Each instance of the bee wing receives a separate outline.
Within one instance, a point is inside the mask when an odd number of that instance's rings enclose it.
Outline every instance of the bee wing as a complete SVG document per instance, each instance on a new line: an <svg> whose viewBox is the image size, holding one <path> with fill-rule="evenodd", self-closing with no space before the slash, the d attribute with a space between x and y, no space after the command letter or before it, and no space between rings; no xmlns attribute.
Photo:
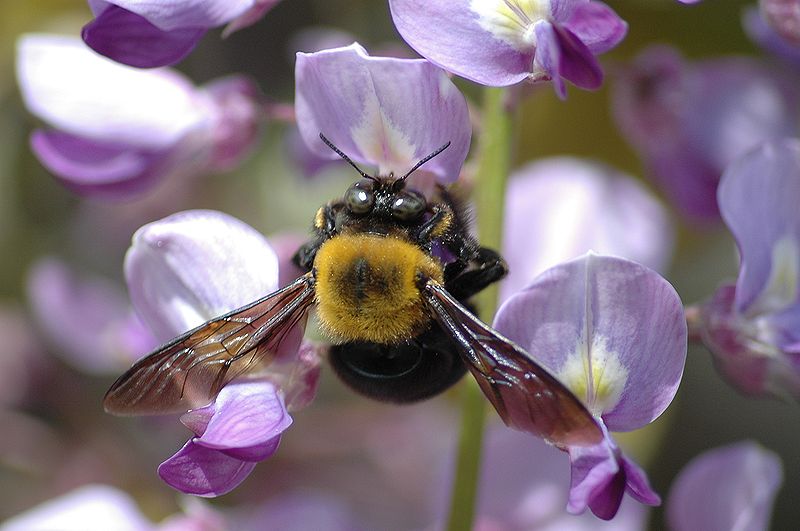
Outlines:
<svg viewBox="0 0 800 531"><path fill-rule="evenodd" d="M307 316L307 312L314 299L314 283L310 273L299 278L286 287L250 304L208 322L178 337L137 362L114 383L106 394L103 402L106 412L118 415L141 415L183 412L209 403L226 383L271 361L274 357L281 341L292 328Z"/></svg>
<svg viewBox="0 0 800 531"><path fill-rule="evenodd" d="M604 436L597 422L578 398L545 368L534 361L528 353L477 318L451 295L440 283L429 281L425 287L425 299L435 319L454 341L463 359L484 393L507 425L513 428L531 433L558 446L572 445L587 446L600 442Z"/></svg>

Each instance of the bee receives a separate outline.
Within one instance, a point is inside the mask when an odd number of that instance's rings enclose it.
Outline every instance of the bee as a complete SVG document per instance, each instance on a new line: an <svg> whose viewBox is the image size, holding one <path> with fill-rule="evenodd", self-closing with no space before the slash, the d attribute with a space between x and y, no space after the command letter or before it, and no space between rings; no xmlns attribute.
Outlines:
<svg viewBox="0 0 800 531"><path fill-rule="evenodd" d="M277 357L278 347L287 334L315 308L321 331L330 338L329 361L339 378L358 393L379 400L402 403L424 399L445 391L469 370L506 425L531 433L559 446L597 444L603 436L599 425L578 398L528 353L476 317L468 299L508 273L506 263L497 252L481 246L470 233L464 203L441 185L430 198L407 186L407 178L422 165L446 149L449 142L418 162L403 177L368 175L321 133L321 140L358 171L362 179L350 186L341 197L319 208L313 220L313 237L298 250L293 260L305 273L287 286L252 303L210 321L178 337L137 362L112 385L104 398L105 411L119 415L143 415L181 412L208 404L228 382L262 370Z"/></svg>

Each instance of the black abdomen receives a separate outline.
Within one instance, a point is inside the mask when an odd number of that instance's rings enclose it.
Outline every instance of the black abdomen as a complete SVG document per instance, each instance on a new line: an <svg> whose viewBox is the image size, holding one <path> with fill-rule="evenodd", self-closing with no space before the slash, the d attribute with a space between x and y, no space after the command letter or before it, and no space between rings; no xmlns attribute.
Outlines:
<svg viewBox="0 0 800 531"><path fill-rule="evenodd" d="M457 382L466 373L466 367L460 358L452 341L435 322L429 329L417 337L399 345L390 346L363 342L353 342L330 346L329 360L337 375L356 392L377 400L398 403L407 403L426 399L442 392Z"/></svg>

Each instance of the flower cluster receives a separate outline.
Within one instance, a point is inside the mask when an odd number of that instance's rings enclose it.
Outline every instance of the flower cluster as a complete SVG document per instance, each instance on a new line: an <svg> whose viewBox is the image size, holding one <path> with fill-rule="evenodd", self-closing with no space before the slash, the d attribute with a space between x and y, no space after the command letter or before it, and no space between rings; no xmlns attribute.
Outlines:
<svg viewBox="0 0 800 531"><path fill-rule="evenodd" d="M249 152L258 136L260 114L258 90L247 77L237 76L216 80L199 89L178 72L166 69L144 71L121 65L96 55L75 38L41 34L24 36L18 43L17 70L20 88L27 107L49 127L34 130L31 136L31 148L42 163L69 188L83 195L126 198L146 191L165 179L188 178L204 172L229 169L237 165Z"/></svg>

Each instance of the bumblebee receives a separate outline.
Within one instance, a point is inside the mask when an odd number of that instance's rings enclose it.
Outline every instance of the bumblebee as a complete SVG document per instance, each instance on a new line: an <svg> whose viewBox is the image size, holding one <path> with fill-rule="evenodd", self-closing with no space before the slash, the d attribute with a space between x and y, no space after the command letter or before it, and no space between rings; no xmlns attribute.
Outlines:
<svg viewBox="0 0 800 531"><path fill-rule="evenodd" d="M521 348L475 317L468 299L507 273L507 266L499 253L481 246L469 232L465 204L442 186L430 198L406 186L406 180L414 171L448 147L449 142L420 161L401 177L368 175L320 133L320 138L363 177L348 188L342 197L319 208L313 220L313 237L298 250L293 260L305 273L287 286L248 305L214 319L182 335L137 362L114 383L104 398L105 411L119 415L142 415L181 412L207 404L231 380L258 372L275 359L279 346L288 333L315 308L321 331L330 338L329 361L340 379L357 392L375 399L397 403L414 402L443 392L469 371L506 424L543 438L559 446L593 444L602 440L602 431L588 410L563 384Z"/></svg>

